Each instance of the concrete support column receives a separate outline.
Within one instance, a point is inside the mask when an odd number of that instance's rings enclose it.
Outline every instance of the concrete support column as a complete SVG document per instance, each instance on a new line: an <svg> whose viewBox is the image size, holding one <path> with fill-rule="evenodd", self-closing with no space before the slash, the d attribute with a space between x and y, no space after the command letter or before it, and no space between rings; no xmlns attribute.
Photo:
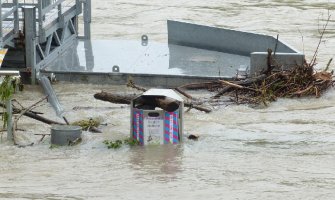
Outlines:
<svg viewBox="0 0 335 200"><path fill-rule="evenodd" d="M36 39L36 8L33 6L25 6L24 8L23 6L24 18L24 25L25 45L25 57L26 67L31 69L31 83L34 84L36 83L36 75L37 71L36 66L36 43L35 45Z"/></svg>

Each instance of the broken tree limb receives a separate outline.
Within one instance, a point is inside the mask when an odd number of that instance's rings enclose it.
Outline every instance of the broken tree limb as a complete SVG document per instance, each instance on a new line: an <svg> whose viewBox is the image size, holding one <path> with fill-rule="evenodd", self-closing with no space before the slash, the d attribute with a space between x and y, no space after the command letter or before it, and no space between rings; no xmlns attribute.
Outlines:
<svg viewBox="0 0 335 200"><path fill-rule="evenodd" d="M102 133L102 131L96 127L93 126L88 129L88 130L93 133Z"/></svg>
<svg viewBox="0 0 335 200"><path fill-rule="evenodd" d="M16 136L15 132L16 134L17 125L18 121L24 114L25 113L33 109L37 105L47 99L48 96L46 96L42 98L33 104L26 108L22 110L21 111L19 115L15 117L15 118L12 125L12 129L13 129L12 131L14 143L15 145L18 144L16 140Z"/></svg>
<svg viewBox="0 0 335 200"><path fill-rule="evenodd" d="M236 84L223 80L219 80L220 83L233 87L239 89L244 89L244 87L240 85Z"/></svg>
<svg viewBox="0 0 335 200"><path fill-rule="evenodd" d="M257 83L264 80L267 76L264 74L261 75L254 78L250 78L240 81L234 81L228 82L235 85L244 86L249 86ZM221 90L215 95L211 97L213 99L221 97L223 95L228 92L232 91L235 88L231 85L227 84L225 87L221 88Z"/></svg>
<svg viewBox="0 0 335 200"><path fill-rule="evenodd" d="M169 112L172 112L178 109L180 105L179 104L177 101L167 98L155 98L154 97L153 102L156 107L159 107ZM143 103L146 104L146 102Z"/></svg>
<svg viewBox="0 0 335 200"><path fill-rule="evenodd" d="M29 111L27 113L26 111L23 115L31 118L44 123L50 125L56 124L61 125L66 125L66 123L59 122L48 119L37 114L33 112ZM97 133L101 133L102 131L96 127L93 126L88 129L90 132Z"/></svg>
<svg viewBox="0 0 335 200"><path fill-rule="evenodd" d="M191 88L195 89L200 86L201 88L200 89L205 89L203 88L209 89L207 88L212 87L212 84L215 83L218 85L221 84L216 81L212 82L200 83L200 85L196 83L191 85L186 85L175 88L175 90L187 97L193 100L195 99L192 96L181 90L182 88L186 89L190 89ZM192 103L184 103L184 106L190 108L188 111L192 108L196 109L200 111L203 111L207 113L211 112L212 110L210 109L198 106L196 106ZM148 90L147 89L142 87L136 86L134 82L133 81L129 81L127 85L129 87L131 87L140 90L144 92ZM205 85L206 87L203 86ZM199 88L197 88L198 90Z"/></svg>
<svg viewBox="0 0 335 200"><path fill-rule="evenodd" d="M195 100L195 98L194 98L190 95L181 89L182 88L177 87L173 89L175 89L175 90L186 97L190 99Z"/></svg>
<svg viewBox="0 0 335 200"><path fill-rule="evenodd" d="M136 89L140 91L145 92L147 91L147 89L136 85L135 84L132 80L129 80L127 84L127 87L130 87ZM195 99L192 96L183 91L182 90L181 88L177 87L173 89L175 90L186 97L190 99Z"/></svg>
<svg viewBox="0 0 335 200"><path fill-rule="evenodd" d="M223 88L217 93L217 94L211 97L211 98L215 98L213 99L221 97L223 95L227 92L228 92L232 89L234 88L231 86L227 86Z"/></svg>
<svg viewBox="0 0 335 200"><path fill-rule="evenodd" d="M109 93L102 91L102 92L94 94L94 98L99 99L97 100L107 101L112 103L121 104L130 104L132 99L133 99L138 95L122 95Z"/></svg>
<svg viewBox="0 0 335 200"><path fill-rule="evenodd" d="M39 115L35 112L29 111L27 111L23 113L23 115L36 120L50 125L53 124L57 124L64 125L64 123L59 122L48 119ZM23 110L13 107L13 112L16 113L21 113L22 111ZM5 105L0 103L1 108L2 107L5 107Z"/></svg>
<svg viewBox="0 0 335 200"><path fill-rule="evenodd" d="M178 109L180 105L178 101L168 98L164 97L148 96L141 96L143 97L136 98L134 101L134 107L148 109L155 109L155 107L158 107L169 112L172 112Z"/></svg>
<svg viewBox="0 0 335 200"><path fill-rule="evenodd" d="M309 66L312 67L316 65L316 61L319 50L319 48L323 40L324 34L326 33L327 29L327 27L329 23L331 20L331 16L328 12L328 17L325 24L322 29L323 30L319 30L320 35L318 44L315 51L310 63Z"/></svg>
<svg viewBox="0 0 335 200"><path fill-rule="evenodd" d="M134 82L132 81L134 80L129 80L127 84L127 87L130 87L138 90L141 91L145 92L147 89L142 87L136 86Z"/></svg>
<svg viewBox="0 0 335 200"><path fill-rule="evenodd" d="M244 89L256 92L260 92L259 90L243 86L237 84L222 80L219 80L219 82L225 85L231 86L231 87L239 89Z"/></svg>
<svg viewBox="0 0 335 200"><path fill-rule="evenodd" d="M266 76L268 75L263 74L256 77L252 78L250 78L246 79L246 80L234 82L236 84L243 86L247 86L258 83L258 82L262 81L269 76Z"/></svg>
<svg viewBox="0 0 335 200"><path fill-rule="evenodd" d="M185 102L184 105L186 107L190 108L194 108L194 109L208 113L209 113L213 110L206 108L195 105L194 104Z"/></svg>
<svg viewBox="0 0 335 200"><path fill-rule="evenodd" d="M23 115L31 118L36 120L50 125L53 124L61 124L61 125L65 123L61 123L56 121L51 120L41 116L35 112L31 111L28 111L23 114ZM13 113L21 113L22 110L15 107L13 107ZM0 106L6 108L5 104L0 103Z"/></svg>
<svg viewBox="0 0 335 200"><path fill-rule="evenodd" d="M31 118L36 120L50 125L54 124L65 125L65 123L63 123L51 120L41 116L35 113L28 111L29 112L25 112L23 115Z"/></svg>
<svg viewBox="0 0 335 200"><path fill-rule="evenodd" d="M203 89L207 89L212 88L219 87L222 85L217 81L210 81L210 82L194 83L192 83L180 86L177 88L183 89L194 90Z"/></svg>
<svg viewBox="0 0 335 200"><path fill-rule="evenodd" d="M23 115L36 120L44 123L50 125L55 125L53 124L62 125L66 125L68 124L56 121L43 117L36 112L31 110L34 106L33 104L33 107L29 109L19 109L15 107L13 107L13 113L20 114L20 115L19 119ZM101 133L102 131L96 127L94 126L90 126L92 127L89 127L88 131L95 133ZM6 108L6 105L1 103L0 102L0 106ZM17 128L16 130L18 130Z"/></svg>
<svg viewBox="0 0 335 200"><path fill-rule="evenodd" d="M20 118L20 116L21 118L23 114L24 116L24 112L25 113L32 110L35 106L47 99L48 96L46 96L42 98L35 103L28 107L22 110L21 110L20 114L16 117L16 123Z"/></svg>
<svg viewBox="0 0 335 200"><path fill-rule="evenodd" d="M313 88L314 86L315 85L311 85L309 86L303 90L297 91L292 94L293 95L298 95L299 96L307 92Z"/></svg>
<svg viewBox="0 0 335 200"><path fill-rule="evenodd" d="M136 97L138 95L122 95L109 93L102 91L102 92L94 94L94 96L95 98L100 100L109 102L113 103L122 104L130 104L132 99ZM166 102L167 104L172 103L172 106L175 106L175 103L165 100L159 99L154 101L157 101L152 103L155 104L152 106L157 106L163 108L165 106ZM191 103L185 103L184 106L187 107L191 107L198 110L206 112L206 113L211 112L211 109L204 108L199 106L197 106ZM141 103L141 101L143 100L139 99L139 103Z"/></svg>
<svg viewBox="0 0 335 200"><path fill-rule="evenodd" d="M148 96L144 96L146 97L137 98L135 101L136 106L140 107L146 105L152 106L153 108L155 107L159 107L165 110L170 112L174 111L179 108L179 104L177 101L167 98L156 97ZM122 95L109 93L102 91L102 92L94 94L94 97L97 99L114 103L123 104L130 104L132 99L133 99L137 96L135 95Z"/></svg>

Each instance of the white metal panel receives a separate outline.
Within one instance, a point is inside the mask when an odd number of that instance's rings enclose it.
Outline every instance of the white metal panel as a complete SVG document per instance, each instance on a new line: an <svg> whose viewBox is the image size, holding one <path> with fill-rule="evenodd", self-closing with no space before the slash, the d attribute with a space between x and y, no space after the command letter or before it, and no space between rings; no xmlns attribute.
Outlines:
<svg viewBox="0 0 335 200"><path fill-rule="evenodd" d="M183 99L175 92L171 89L150 89L148 90L141 95L146 96L164 96L177 100L181 102L183 102Z"/></svg>

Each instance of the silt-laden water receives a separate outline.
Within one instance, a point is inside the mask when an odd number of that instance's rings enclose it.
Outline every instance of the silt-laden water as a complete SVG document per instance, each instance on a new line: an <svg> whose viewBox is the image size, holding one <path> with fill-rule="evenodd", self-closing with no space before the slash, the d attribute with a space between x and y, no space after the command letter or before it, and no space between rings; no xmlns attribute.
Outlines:
<svg viewBox="0 0 335 200"><path fill-rule="evenodd" d="M32 134L50 133L49 127L30 119L21 119L19 125L25 132L19 131L20 142L25 143L38 142L32 147L18 148L3 140L0 144L0 199L335 199L335 106L335 93L332 88L320 98L281 99L266 108L254 108L244 105L233 105L226 107L215 107L213 113L207 114L192 110L184 116L185 134L199 134L201 138L197 141L186 140L183 144L175 146L138 147L132 148L126 147L116 150L107 149L102 141L106 139L126 138L129 133L129 107L95 100L92 95L102 89L113 92L129 93L133 91L124 87L65 84L56 84L55 89L69 119L73 121L88 117L98 117L108 124L102 127L103 133L83 133L83 141L79 146L50 149L49 137L39 144L40 137ZM208 1L188 0L183 1L109 0L93 1L92 35L94 39L140 39L141 34L147 34L150 40L166 42L166 20L171 19L273 35L280 38L306 54L308 58L312 57L318 42L319 34L318 29L325 23L328 13L334 14L335 2L325 0L307 1L268 0L264 1L226 1L212 0ZM334 54L335 40L333 19L320 46L318 68L322 69ZM38 87L30 86L23 92L15 97L28 106L43 96ZM54 118L54 113L47 103L36 109L45 113L46 117ZM201 90L193 94L201 96Z"/></svg>

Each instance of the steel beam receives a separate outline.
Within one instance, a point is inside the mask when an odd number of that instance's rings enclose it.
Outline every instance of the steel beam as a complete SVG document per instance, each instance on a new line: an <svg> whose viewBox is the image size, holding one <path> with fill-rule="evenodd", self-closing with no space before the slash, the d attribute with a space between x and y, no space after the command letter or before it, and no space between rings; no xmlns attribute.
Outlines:
<svg viewBox="0 0 335 200"><path fill-rule="evenodd" d="M32 6L25 6L24 8L23 6L24 18L24 25L25 45L25 51L26 67L31 69L31 83L34 84L36 83L36 39L36 7Z"/></svg>
<svg viewBox="0 0 335 200"><path fill-rule="evenodd" d="M91 39L91 29L90 25L91 21L91 0L86 0L84 3L84 38L87 39Z"/></svg>
<svg viewBox="0 0 335 200"><path fill-rule="evenodd" d="M4 44L3 43L3 31L2 27L3 23L2 23L4 19L2 17L2 3L0 3L0 48L3 48Z"/></svg>

